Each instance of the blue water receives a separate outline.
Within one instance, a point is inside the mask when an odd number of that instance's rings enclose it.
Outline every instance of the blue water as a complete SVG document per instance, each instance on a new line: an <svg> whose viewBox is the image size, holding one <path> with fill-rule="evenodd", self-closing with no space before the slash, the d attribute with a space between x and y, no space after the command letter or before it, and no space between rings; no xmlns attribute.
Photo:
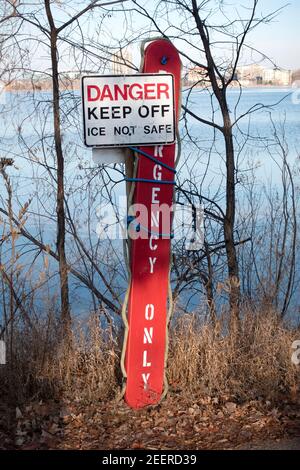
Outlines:
<svg viewBox="0 0 300 470"><path fill-rule="evenodd" d="M30 201L26 227L32 234L51 246L55 251L55 164L53 146L51 95L47 92L27 93L7 93L5 104L0 104L0 156L14 158L14 168L9 168L14 195L14 207L16 214L25 202ZM117 241L110 243L99 241L95 232L97 221L96 211L99 204L107 201L110 194L116 201L119 196L125 196L125 185L120 171L100 172L92 162L90 149L85 148L82 139L81 111L79 94L66 92L62 96L62 123L66 173L66 195L77 232L84 241L88 250L102 263L109 286L113 287L121 299L127 282L121 243ZM288 150L287 160L296 172L300 135L300 105L293 104L293 89L244 89L241 97L238 90L228 90L228 97L232 121L259 103L268 106L240 120L235 132L235 145L238 156L238 168L241 181L246 186L255 179L255 190L259 193L264 184L271 185L280 191L281 173L277 164L282 159L275 144L275 129ZM224 207L224 149L221 133L188 116L180 120L180 131L182 139L182 153L178 168L178 180L186 190L189 186L186 180L190 178L206 197L218 200L220 206ZM41 278L45 269L40 257L34 259L33 247L20 238L17 242L22 276L28 272L28 265L32 263L25 285L27 289ZM196 88L189 97L189 108L204 119L220 123L220 113L216 101L205 91ZM73 314L81 315L97 305L83 286L71 276L70 281ZM56 273L57 265L50 260L49 271L53 276L48 286L42 283L36 291L36 304L52 305L57 304L58 277ZM78 269L85 269L74 242L68 235L68 257ZM93 276L99 289L112 300L112 296L95 271L91 271L88 265L86 273ZM196 288L195 294L187 304L189 309L200 308L201 298ZM244 211L245 188L241 184L237 189L239 210ZM2 256L6 259L10 252L10 246L8 242L2 246ZM0 187L0 198L7 199L2 181ZM117 260L114 266L106 271L104 266L109 266L113 257ZM182 97L184 104L188 93L186 89ZM53 169L49 172L45 166L45 162Z"/></svg>
<svg viewBox="0 0 300 470"><path fill-rule="evenodd" d="M300 138L300 106L293 103L293 89L278 89L270 88L256 89L244 89L241 97L238 90L228 90L228 99L232 122L257 105L266 107L241 119L235 129L235 141L236 151L240 149L239 166L241 170L249 166L248 158L257 165L256 177L263 182L272 177L274 182L278 182L278 172L275 165L273 165L266 151L266 144L274 144L274 127L281 137L284 129L285 138L289 148L289 158L291 162L295 159L299 148ZM200 172L207 160L205 153L212 149L210 174L218 176L222 173L223 159L219 152L223 153L222 137L217 130L215 135L216 145L212 146L212 141L214 137L214 131L206 125L199 123L193 118L188 118L189 135L199 146L202 151L197 158ZM191 109L201 117L207 120L212 120L212 107L214 111L214 123L221 124L221 114L214 98L211 103L209 92L200 89L194 91L189 102ZM187 91L182 97L187 97Z"/></svg>

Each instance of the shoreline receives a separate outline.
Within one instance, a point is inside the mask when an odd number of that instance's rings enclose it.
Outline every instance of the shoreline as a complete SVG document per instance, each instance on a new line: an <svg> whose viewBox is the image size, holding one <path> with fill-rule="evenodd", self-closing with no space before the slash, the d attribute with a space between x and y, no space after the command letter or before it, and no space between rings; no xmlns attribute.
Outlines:
<svg viewBox="0 0 300 470"><path fill-rule="evenodd" d="M294 90L298 88L293 85L295 84L285 85L269 85L247 86L240 86L242 87L235 86L231 86L228 88L230 91L251 90L259 91L260 90ZM52 87L47 87L49 86L43 87L11 87L9 86L5 88L6 92L12 93L25 92L29 93L48 92L52 92ZM198 86L188 85L182 84L182 91L186 91L191 89L196 90L204 90L212 88L210 87L203 87L199 85ZM77 86L62 86L60 91L80 91L80 84Z"/></svg>

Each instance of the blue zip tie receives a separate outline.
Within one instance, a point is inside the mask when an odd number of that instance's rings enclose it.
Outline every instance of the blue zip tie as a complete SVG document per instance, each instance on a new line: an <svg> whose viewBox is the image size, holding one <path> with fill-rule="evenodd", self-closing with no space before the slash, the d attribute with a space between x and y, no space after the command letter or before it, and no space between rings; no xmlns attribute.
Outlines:
<svg viewBox="0 0 300 470"><path fill-rule="evenodd" d="M157 180L148 179L140 178L127 178L126 176L125 181L130 182L138 182L149 183L166 184L175 185L176 183L175 181Z"/></svg>
<svg viewBox="0 0 300 470"><path fill-rule="evenodd" d="M174 233L168 234L153 232L139 223L134 227L137 233L138 233L142 230L150 235L154 235L159 237L163 237L173 239L174 237ZM128 220L128 226L135 218L136 217L130 216L129 216L127 220Z"/></svg>
<svg viewBox="0 0 300 470"><path fill-rule="evenodd" d="M155 235L159 237L163 237L173 239L174 237L174 233L168 234L153 232L146 227L145 227L140 224L137 225L139 226L136 226L140 229L136 231L139 232L140 232L141 229L151 235Z"/></svg>
<svg viewBox="0 0 300 470"><path fill-rule="evenodd" d="M138 153L144 156L150 160L167 169L175 174L176 174L176 169L175 169L164 163L160 161L154 157L139 149L134 147L130 147L130 145L128 148L133 151Z"/></svg>
<svg viewBox="0 0 300 470"><path fill-rule="evenodd" d="M173 232L170 234L168 234L153 232L139 223L135 226L136 233L137 232L138 234L141 230L141 229L151 235L155 235L159 237L164 237L172 239L174 238L174 232ZM127 218L127 230L129 227L129 225L137 218L134 216L128 215Z"/></svg>
<svg viewBox="0 0 300 470"><path fill-rule="evenodd" d="M135 216L131 216L127 215L127 229L129 225L129 224L134 221L136 217Z"/></svg>

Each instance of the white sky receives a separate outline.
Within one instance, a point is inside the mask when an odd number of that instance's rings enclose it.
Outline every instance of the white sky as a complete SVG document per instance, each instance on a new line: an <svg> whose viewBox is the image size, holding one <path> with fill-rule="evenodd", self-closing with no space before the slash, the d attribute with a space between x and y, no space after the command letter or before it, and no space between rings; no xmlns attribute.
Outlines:
<svg viewBox="0 0 300 470"><path fill-rule="evenodd" d="M273 11L285 5L285 8L272 23L265 25L261 25L248 39L251 45L263 52L269 57L280 67L290 69L295 69L300 68L300 45L299 36L300 14L300 0L290 0L288 4L283 0L260 0L259 12L266 13ZM124 19L124 13L120 12L115 12L112 18L104 20L103 27L103 32L107 31L112 33L115 39L126 37L128 25ZM38 48L33 55L35 67L42 69L46 66L48 53L43 52L42 48ZM254 0L226 0L231 6L236 8L239 13L243 16L245 11L244 7L248 5L250 8ZM100 10L98 10L94 20L89 24L87 33L89 34L98 27ZM73 63L72 58L66 56L64 59L63 70L69 70L73 68ZM133 25L133 29L137 29L143 25L143 20L137 15ZM72 2L72 10L77 11L80 7L81 0ZM141 0L141 2L149 8L153 5L154 0ZM137 66L139 59L139 54L136 46L134 57ZM83 28L82 31L85 31L86 20L83 17L80 22ZM60 24L63 19L61 15L56 18L57 24ZM123 5L127 8L132 4L130 0ZM222 48L220 53L222 56Z"/></svg>

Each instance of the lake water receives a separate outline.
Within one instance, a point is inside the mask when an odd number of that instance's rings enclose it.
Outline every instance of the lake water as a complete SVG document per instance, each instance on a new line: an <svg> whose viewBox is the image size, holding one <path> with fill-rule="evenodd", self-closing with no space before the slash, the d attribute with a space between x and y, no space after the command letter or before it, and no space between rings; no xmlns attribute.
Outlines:
<svg viewBox="0 0 300 470"><path fill-rule="evenodd" d="M14 204L16 212L18 205L32 199L26 228L39 237L55 249L55 196L53 175L45 167L45 163L54 168L51 96L45 92L29 93L6 93L6 102L0 105L0 156L14 158L15 168L8 169L14 189ZM242 97L236 89L229 90L228 99L233 121L258 104L266 107L239 121L235 136L235 143L238 155L238 168L242 175L246 174L249 167L255 167L256 186L257 192L264 183L271 183L280 189L281 174L275 160L280 161L274 142L274 129L284 138L288 151L288 160L292 167L296 166L299 153L300 135L300 105L296 103L295 90L278 88L244 89ZM87 242L89 233L91 237L88 243L96 244L95 228L97 223L96 210L101 198L105 196L103 189L103 181L107 184L106 190L111 192L115 198L125 194L125 186L120 173L111 170L109 174L115 182L109 182L108 176L99 176L91 159L91 151L83 146L79 93L64 93L62 100L63 120L63 144L66 157L66 193L69 200L69 208L74 217L78 232ZM182 138L182 157L178 167L178 180L181 184L187 178L192 178L196 185L201 185L202 193L212 197L218 192L218 199L221 205L224 203L224 153L222 136L211 128L188 116L181 119L180 130ZM215 100L201 89L195 89L189 97L189 106L191 110L205 119L209 120L213 118L216 123L220 123L220 114ZM77 315L87 311L92 307L90 295L78 282L71 279L72 309ZM37 302L55 294L58 279L55 275L47 288L47 292L37 293ZM19 240L19 249L24 266L33 260L24 240ZM125 267L115 278L120 285L120 295L124 290L126 283ZM37 278L44 267L37 261L32 271L32 277ZM120 243L116 242L114 248L122 261L122 253ZM6 198L4 187L1 181L0 188L0 197ZM184 91L182 97L184 104L189 91ZM75 247L69 245L70 256ZM9 256L8 245L3 254ZM55 271L55 265L51 262L50 269ZM43 215L37 218L36 213Z"/></svg>

